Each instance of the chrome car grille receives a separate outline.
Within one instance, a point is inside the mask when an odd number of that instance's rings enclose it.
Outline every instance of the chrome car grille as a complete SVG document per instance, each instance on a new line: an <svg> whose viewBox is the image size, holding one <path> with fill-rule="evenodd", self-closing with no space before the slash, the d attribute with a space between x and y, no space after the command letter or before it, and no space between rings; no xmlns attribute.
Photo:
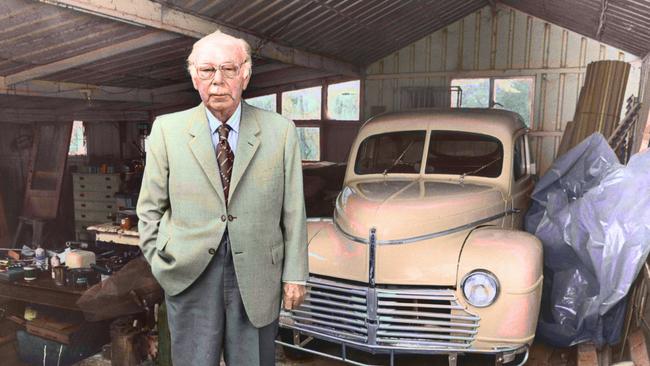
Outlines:
<svg viewBox="0 0 650 366"><path fill-rule="evenodd" d="M439 290L399 290L377 289L378 305L377 309L378 317L377 343L387 345L416 345L436 347L456 347L469 346L477 333L479 318L467 312L463 306L458 303L452 290L443 289Z"/></svg>
<svg viewBox="0 0 650 366"><path fill-rule="evenodd" d="M449 289L399 289L369 288L312 277L308 282L308 290L306 300L301 307L290 314L294 328L372 345L395 347L434 348L440 349L451 348L467 348L475 338L479 324L479 317L470 313L457 301L454 291Z"/></svg>
<svg viewBox="0 0 650 366"><path fill-rule="evenodd" d="M299 309L292 311L291 316L295 324L307 330L322 332L366 343L368 331L366 325L367 303L367 288L337 284L329 281L316 281L311 278L308 283L306 299Z"/></svg>

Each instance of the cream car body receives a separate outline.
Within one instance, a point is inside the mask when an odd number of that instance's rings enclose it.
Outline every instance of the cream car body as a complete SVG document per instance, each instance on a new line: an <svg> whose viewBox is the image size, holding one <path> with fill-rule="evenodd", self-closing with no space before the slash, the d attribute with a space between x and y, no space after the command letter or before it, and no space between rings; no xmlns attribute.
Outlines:
<svg viewBox="0 0 650 366"><path fill-rule="evenodd" d="M454 364L458 355L469 353L495 354L496 363L521 362L534 338L542 289L542 245L535 237L520 230L534 182L526 128L517 114L499 110L456 109L423 111L381 115L363 125L351 149L343 188L337 199L333 218L312 220L308 223L310 279L307 301L298 311L283 314L280 325L297 333L376 353L394 354L404 352L448 354L450 364ZM488 306L474 306L463 293L464 280L477 271L496 278L494 300ZM384 158L376 149L389 149Z"/></svg>

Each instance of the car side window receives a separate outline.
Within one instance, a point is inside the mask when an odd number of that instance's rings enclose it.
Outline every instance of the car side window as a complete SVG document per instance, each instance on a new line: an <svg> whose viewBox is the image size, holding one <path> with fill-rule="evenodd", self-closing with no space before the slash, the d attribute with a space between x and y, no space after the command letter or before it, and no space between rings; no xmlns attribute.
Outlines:
<svg viewBox="0 0 650 366"><path fill-rule="evenodd" d="M513 162L514 166L513 169L514 177L515 181L520 179L529 173L527 171L527 166L525 156L525 142L523 134L515 142L514 147Z"/></svg>

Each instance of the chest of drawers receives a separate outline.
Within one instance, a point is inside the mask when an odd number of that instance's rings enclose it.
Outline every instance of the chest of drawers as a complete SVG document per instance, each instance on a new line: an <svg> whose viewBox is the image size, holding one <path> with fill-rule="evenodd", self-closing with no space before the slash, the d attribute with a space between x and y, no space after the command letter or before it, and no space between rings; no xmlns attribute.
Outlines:
<svg viewBox="0 0 650 366"><path fill-rule="evenodd" d="M76 240L89 240L89 235L86 230L88 226L112 221L118 209L116 205L115 193L119 190L120 182L120 177L119 173L105 174L83 173L73 173L74 208L75 216L75 228Z"/></svg>

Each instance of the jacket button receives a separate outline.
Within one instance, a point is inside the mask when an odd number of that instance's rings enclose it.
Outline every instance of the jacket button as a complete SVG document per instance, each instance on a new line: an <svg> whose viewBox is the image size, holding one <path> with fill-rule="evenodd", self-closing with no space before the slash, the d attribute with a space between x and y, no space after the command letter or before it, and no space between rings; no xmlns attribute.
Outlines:
<svg viewBox="0 0 650 366"><path fill-rule="evenodd" d="M227 219L226 215L222 215L221 218L221 219L224 223Z"/></svg>
<svg viewBox="0 0 650 366"><path fill-rule="evenodd" d="M235 218L231 215L228 215L228 221L233 221L234 219Z"/></svg>
<svg viewBox="0 0 650 366"><path fill-rule="evenodd" d="M213 248L210 248L209 251L208 251L210 255L214 255L216 252L217 251Z"/></svg>

